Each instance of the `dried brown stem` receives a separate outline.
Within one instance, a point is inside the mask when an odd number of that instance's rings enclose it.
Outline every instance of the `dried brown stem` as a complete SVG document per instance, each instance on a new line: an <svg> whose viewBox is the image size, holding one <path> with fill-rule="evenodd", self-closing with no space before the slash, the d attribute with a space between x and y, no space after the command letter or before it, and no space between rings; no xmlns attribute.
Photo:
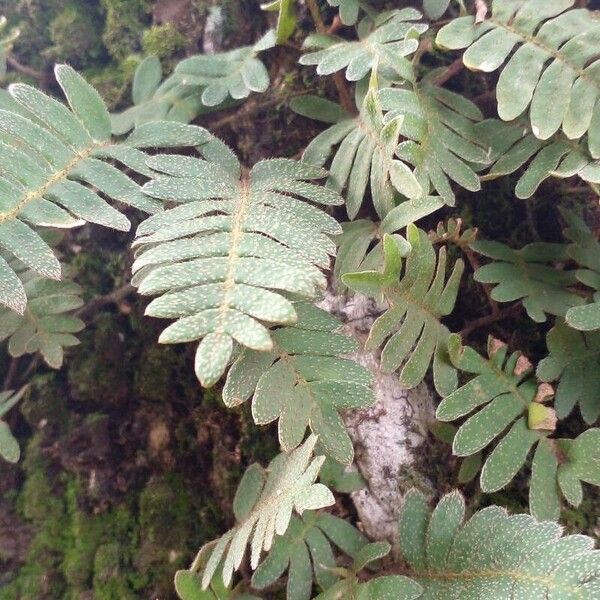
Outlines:
<svg viewBox="0 0 600 600"><path fill-rule="evenodd" d="M470 335L474 331L480 328L488 326L499 321L515 317L520 313L522 308L520 303L516 303L505 309L499 309L497 313L484 316L474 320L467 324L460 332L460 336L464 339Z"/></svg>
<svg viewBox="0 0 600 600"><path fill-rule="evenodd" d="M93 315L93 314L106 306L113 304L118 304L135 292L135 288L131 284L127 284L114 290L108 294L94 298L75 313L75 316L84 319Z"/></svg>
<svg viewBox="0 0 600 600"><path fill-rule="evenodd" d="M13 69L26 76L37 80L41 82L45 79L45 74L21 63L17 59L10 55L6 59L7 64Z"/></svg>

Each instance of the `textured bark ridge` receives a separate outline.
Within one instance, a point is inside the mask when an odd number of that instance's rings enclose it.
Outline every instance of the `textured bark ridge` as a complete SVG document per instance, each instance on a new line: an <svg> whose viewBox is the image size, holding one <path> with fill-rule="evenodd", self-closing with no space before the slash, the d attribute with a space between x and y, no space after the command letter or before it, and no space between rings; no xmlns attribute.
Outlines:
<svg viewBox="0 0 600 600"><path fill-rule="evenodd" d="M351 495L357 510L362 528L366 534L375 539L387 539L393 542L397 537L397 516L402 506L404 493L415 486L430 495L433 485L420 473L419 465L422 461L423 453L427 453L427 423L433 420L435 411L432 393L424 383L409 391L400 385L397 373L388 374L380 371L379 351L367 351L361 350L351 357L374 373L375 380L374 387L376 402L370 409L349 412L344 415L344 420L355 448L355 464L367 483L367 487ZM387 308L361 295L351 296L328 294L319 305L344 321L344 332L355 337L363 348L373 321Z"/></svg>

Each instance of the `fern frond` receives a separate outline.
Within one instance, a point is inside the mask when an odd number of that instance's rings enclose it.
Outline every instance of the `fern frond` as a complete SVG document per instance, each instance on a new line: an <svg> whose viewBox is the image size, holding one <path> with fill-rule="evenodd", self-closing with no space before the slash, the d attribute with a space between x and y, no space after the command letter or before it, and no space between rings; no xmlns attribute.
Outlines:
<svg viewBox="0 0 600 600"><path fill-rule="evenodd" d="M319 443L326 453L341 463L350 464L353 459L353 446L339 413L343 410L369 407L375 402L371 388L372 376L368 370L352 361L341 357L358 349L354 339L336 332L342 326L339 321L322 310L307 304L294 304L299 321L293 326L271 330L273 349L267 353L244 349L235 361L228 374L223 393L224 402L229 406L238 405L252 396L252 414L256 424L267 424L278 419L279 442L284 450L291 450L303 441L307 425L319 438Z"/></svg>
<svg viewBox="0 0 600 600"><path fill-rule="evenodd" d="M272 548L266 558L258 567L252 576L252 586L260 591L271 585L287 571L287 600L310 600L314 579L322 590L327 590L339 580L339 576L335 574L336 562L333 545L352 558L367 544L366 538L355 528L344 520L327 513L308 512L302 518L292 517L288 530L283 536L276 538Z"/></svg>
<svg viewBox="0 0 600 600"><path fill-rule="evenodd" d="M164 120L188 123L201 115L232 105L236 101L247 98L252 92L262 93L267 90L270 82L266 67L258 57L259 53L272 47L275 42L275 35L271 30L254 45L212 55L198 55L187 58L178 63L173 73L161 83L162 72L159 60L155 57L147 57L138 67L134 77L132 93L133 105L122 112L111 115L112 130L115 135L121 135L145 123Z"/></svg>
<svg viewBox="0 0 600 600"><path fill-rule="evenodd" d="M50 367L57 369L62 367L64 348L78 345L79 341L73 334L82 330L85 325L82 320L69 313L83 305L80 287L70 280L56 281L43 278L33 272L11 264L22 283L28 302L24 313L20 314L6 308L0 308L0 342L8 339L8 351L11 356L18 357L32 353L39 352Z"/></svg>
<svg viewBox="0 0 600 600"><path fill-rule="evenodd" d="M328 186L340 192L345 191L347 213L350 219L354 218L360 209L369 183L374 207L381 219L396 205L394 190L410 198L420 198L424 192L405 162L394 158L394 152L399 137L402 118L392 119L385 125L376 87L371 86L364 99L359 115L352 117L346 114L338 105L320 97L306 96L295 98L291 104L293 109L304 116L327 122L334 122L333 126L322 132L309 143L302 156L302 161L319 166L324 166L334 152L334 146L339 146L331 162Z"/></svg>
<svg viewBox="0 0 600 600"><path fill-rule="evenodd" d="M257 568L262 551L271 549L276 536L282 536L287 530L294 510L298 515L334 504L333 494L323 485L315 482L324 457L313 457L313 451L317 440L316 436L310 436L302 445L290 453L283 453L274 458L266 470L256 464L248 468L241 481L234 500L234 511L238 525L221 537L213 547L202 576L202 587L207 589L219 564L223 563L223 582L229 586L234 570L239 568L249 543L251 547L250 563L253 570Z"/></svg>
<svg viewBox="0 0 600 600"><path fill-rule="evenodd" d="M562 419L569 415L577 403L584 421L589 424L594 423L600 416L600 332L581 333L568 327L563 323L558 323L548 333L545 340L550 354L537 365L537 377L542 382L559 382L556 391L554 404L558 417Z"/></svg>
<svg viewBox="0 0 600 600"><path fill-rule="evenodd" d="M303 65L316 65L317 73L322 76L329 75L344 69L346 78L350 81L358 81L367 75L376 65L384 78L394 80L398 78L398 74L408 76L411 71L411 63L405 58L415 52L418 46L417 36L426 31L428 27L426 24L418 22L422 13L412 8L404 8L379 14L373 21L373 29L363 35L356 41L346 41L338 37L324 34L311 34L306 38L303 47L309 50L318 49L301 56L299 62Z"/></svg>
<svg viewBox="0 0 600 600"><path fill-rule="evenodd" d="M57 101L27 85L14 83L9 89L11 96L23 109L18 111L0 109L0 132L3 138L0 148L1 171L0 176L0 246L40 276L60 279L60 264L49 246L36 231L36 227L70 228L88 221L124 231L130 228L129 220L100 195L151 213L161 210L161 203L144 195L139 185L108 161L114 159L137 172L147 174L145 155L138 148L143 146L143 140L132 137L120 144L112 144L109 113L97 92L67 65L58 65L54 71L70 105L70 110ZM26 296L20 280L4 259L0 259L0 302L21 314L25 310Z"/></svg>
<svg viewBox="0 0 600 600"><path fill-rule="evenodd" d="M478 268L474 276L475 280L484 283L496 284L491 293L491 297L498 302L507 302L521 300L529 316L536 322L544 322L547 314L564 317L568 310L585 302L582 297L568 289L577 283L576 273L571 270L558 270L553 263L567 260L567 246L562 244L540 242L530 244L517 251L499 242L489 241L475 241L471 246L476 252L495 261Z"/></svg>
<svg viewBox="0 0 600 600"><path fill-rule="evenodd" d="M449 356L456 368L476 375L470 381L443 399L436 412L437 419L444 422L453 421L471 414L459 428L453 440L453 454L462 457L469 456L484 450L495 438L502 438L485 462L481 475L481 489L486 492L496 491L509 483L524 464L530 450L544 434L539 430L529 429L528 418L531 409L546 408L534 401L539 390L535 380L530 377L531 370L523 367L520 353L516 352L507 358L506 346L496 347L490 337L488 344L489 359L485 359L470 347L463 347L459 336L454 335L449 338Z"/></svg>
<svg viewBox="0 0 600 600"><path fill-rule="evenodd" d="M530 483L529 500L531 513L540 520L555 520L559 518L561 505L559 491L573 507L579 507L583 499L583 482L600 487L600 429L589 429L574 439L543 439L538 443L532 462L532 474Z"/></svg>
<svg viewBox="0 0 600 600"><path fill-rule="evenodd" d="M293 304L279 292L286 292L312 299L327 285L321 269L328 267L336 245L327 235L339 233L340 227L334 219L304 199L323 205L342 204L342 197L333 190L317 185L311 181L325 177L326 172L316 167L286 159L265 160L256 164L248 175L242 175L240 164L228 148L213 137L213 146L199 148L207 160L186 156L155 155L147 162L155 170L155 178L144 186L144 192L153 197L177 202L181 205L148 219L140 225L135 245L141 249L134 264L134 282L142 295L161 295L148 306L146 314L157 317L179 319L161 334L160 343L175 343L201 340L196 353L195 371L203 385L210 386L221 377L232 355L234 341L253 350L270 351L274 345L268 330L260 321L271 323L295 323L297 316Z"/></svg>
<svg viewBox="0 0 600 600"><path fill-rule="evenodd" d="M596 595L600 581L600 553L594 550L594 539L581 535L562 536L562 530L557 524L537 521L528 515L522 514L511 516L501 507L491 506L478 511L466 523L464 498L457 491L445 495L431 513L424 495L414 490L407 494L399 525L401 551L414 572L412 578L423 587L422 598L457 600L465 598L488 598L496 600L523 598L530 600L592 598Z"/></svg>
<svg viewBox="0 0 600 600"><path fill-rule="evenodd" d="M450 49L467 49L463 56L464 64L471 69L492 73L506 63L500 75L496 90L499 116L509 122L522 114L528 107L532 130L535 136L544 140L549 138L561 128L569 139L578 139L588 132L588 146L593 157L600 158L600 111L597 104L600 91L599 57L598 42L600 28L593 14L586 9L568 10L575 4L575 0L558 0L554 2L520 0L512 2L493 0L492 15L481 23L476 23L474 17L468 16L455 19L439 31L436 38L438 45Z"/></svg>
<svg viewBox="0 0 600 600"><path fill-rule="evenodd" d="M0 391L0 457L9 462L14 463L18 462L20 455L20 449L17 441L11 432L8 425L2 418L8 411L20 401L28 387L24 387L17 392L10 390Z"/></svg>
<svg viewBox="0 0 600 600"><path fill-rule="evenodd" d="M416 82L413 75L405 88L384 88L379 92L382 108L387 111L386 122L402 116L400 135L405 139L396 149L396 156L415 167L415 176L426 194L433 188L447 204L454 205L455 196L450 185L450 179L469 191L481 190L480 180L475 170L477 164L481 168L490 164L490 148L483 143L475 128L475 124L481 121L483 117L478 107L467 98L431 83L432 78Z"/></svg>
<svg viewBox="0 0 600 600"><path fill-rule="evenodd" d="M405 576L391 575L376 577L364 583L358 574L373 563L387 556L391 548L388 542L375 542L363 546L356 554L350 568L338 569L344 576L342 580L317 596L315 600L333 600L350 598L360 600L383 600L387 599L400 600L414 600L422 596L423 589L419 584Z"/></svg>
<svg viewBox="0 0 600 600"><path fill-rule="evenodd" d="M529 125L518 120L512 123L506 123L493 119L488 119L474 125L476 135L490 147L490 160L495 163L480 177L481 181L495 179L514 172L524 167L515 187L515 193L518 198L526 199L532 196L543 182L551 177L566 178L576 176L586 182L593 184L600 183L600 161L594 160L583 142L570 140L563 134L558 134L547 140L541 140L533 135Z"/></svg>
<svg viewBox="0 0 600 600"><path fill-rule="evenodd" d="M344 275L341 281L352 290L373 297L384 296L390 308L374 322L366 344L366 348L377 348L387 339L381 354L381 364L383 369L389 372L395 371L404 363L400 375L400 381L408 388L414 387L422 381L432 361L435 387L442 396L456 389L457 381L456 371L447 357L447 343L450 332L441 322L441 318L451 313L455 303L459 285L464 266L461 260L456 261L450 276L446 281L446 249L441 248L437 257L432 245L425 232L410 224L407 230L407 237L412 249L406 261L403 275L401 253L395 240L388 235L384 236L385 267L383 272L366 272Z"/></svg>

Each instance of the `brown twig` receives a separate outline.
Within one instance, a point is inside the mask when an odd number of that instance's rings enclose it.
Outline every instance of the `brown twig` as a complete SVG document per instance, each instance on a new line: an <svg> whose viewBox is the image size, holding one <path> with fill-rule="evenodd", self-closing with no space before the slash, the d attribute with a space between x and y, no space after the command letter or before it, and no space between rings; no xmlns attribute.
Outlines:
<svg viewBox="0 0 600 600"><path fill-rule="evenodd" d="M7 64L13 69L28 77L41 81L45 80L45 74L42 72L20 63L17 59L10 55L8 55L6 59Z"/></svg>
<svg viewBox="0 0 600 600"><path fill-rule="evenodd" d="M521 311L522 307L520 303L516 303L505 309L499 309L497 313L484 316L472 321L463 328L460 332L460 336L464 339L474 331L482 327L485 327L499 321L517 316Z"/></svg>
<svg viewBox="0 0 600 600"><path fill-rule="evenodd" d="M92 315L104 307L113 304L118 304L130 295L135 292L135 288L131 284L127 284L114 290L108 294L94 298L75 313L75 316L84 319Z"/></svg>
<svg viewBox="0 0 600 600"><path fill-rule="evenodd" d="M441 86L462 71L464 65L462 57L456 59L437 76L432 80L433 85Z"/></svg>

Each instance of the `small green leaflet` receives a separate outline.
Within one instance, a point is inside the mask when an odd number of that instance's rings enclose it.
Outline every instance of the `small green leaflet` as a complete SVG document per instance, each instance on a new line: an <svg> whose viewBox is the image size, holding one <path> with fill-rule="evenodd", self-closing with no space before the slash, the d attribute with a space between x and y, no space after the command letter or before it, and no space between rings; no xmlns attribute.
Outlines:
<svg viewBox="0 0 600 600"><path fill-rule="evenodd" d="M405 58L415 52L418 46L417 36L427 30L428 25L418 22L422 13L410 7L379 14L374 20L374 29L356 41L346 41L336 36L321 34L311 34L306 38L303 47L308 50L315 50L302 55L299 62L304 65L315 65L320 76L329 75L344 69L346 78L350 81L358 81L370 73L371 69L377 67L384 78L397 79L398 75L410 73L411 69L410 61Z"/></svg>
<svg viewBox="0 0 600 600"><path fill-rule="evenodd" d="M340 549L349 556L356 557L361 549L367 544L366 538L356 529L344 520L329 514L309 512L301 518L293 516L288 529L283 536L277 537L272 548L266 558L258 567L252 576L252 587L261 590L271 585L287 571L287 600L310 600L314 578L321 590L327 590L339 580L339 576L335 573L337 566L333 546Z"/></svg>
<svg viewBox="0 0 600 600"><path fill-rule="evenodd" d="M295 0L273 0L261 5L261 9L267 11L278 11L278 15L276 31L276 40L278 44L283 44L292 36L296 28L297 20L294 4Z"/></svg>
<svg viewBox="0 0 600 600"><path fill-rule="evenodd" d="M160 343L177 343L201 340L196 353L195 372L205 387L215 384L224 373L234 351L234 342L253 350L268 351L274 347L268 327L261 322L291 324L297 321L296 310L283 292L313 300L327 284L322 269L327 269L336 244L327 236L341 232L335 219L307 201L326 206L341 204L343 200L337 192L313 182L327 176L323 169L288 159L265 160L256 164L248 175L242 176L241 166L235 156L221 141L199 128L194 128L209 140L198 148L204 159L188 156L156 155L147 162L154 171L154 178L144 186L144 192L153 197L176 202L178 206L148 219L139 226L135 246L139 249L133 269L133 281L142 295L160 295L147 308L146 314L162 318L178 318L160 336Z"/></svg>
<svg viewBox="0 0 600 600"><path fill-rule="evenodd" d="M461 600L467 598L487 598L495 600L508 600L518 598L530 600L561 600L596 597L600 581L600 553L594 550L593 538L581 535L562 536L562 528L554 523L537 521L531 516L522 514L511 516L501 507L491 506L477 512L465 522L464 498L456 491L444 496L431 513L425 497L419 492L414 490L407 494L399 525L400 545L404 558L413 570L412 578L424 589L421 598L435 600Z"/></svg>
<svg viewBox="0 0 600 600"><path fill-rule="evenodd" d="M515 250L499 242L491 241L476 241L471 244L472 250L495 261L476 269L475 281L496 284L491 293L492 298L500 303L521 300L530 317L537 322L544 322L547 314L564 316L571 307L583 304L584 298L567 289L577 283L576 272L558 269L552 264L565 261L567 257L567 247L563 244L537 242L528 245L519 250Z"/></svg>
<svg viewBox="0 0 600 600"><path fill-rule="evenodd" d="M339 321L324 311L308 304L296 303L294 307L299 320L294 326L278 328L271 331L273 350L268 352L245 349L234 362L228 374L223 391L224 402L229 406L237 406L252 396L252 414L256 424L266 424L278 419L279 440L284 450L291 450L303 441L307 425L319 438L319 443L327 455L344 464L350 464L353 459L353 446L338 411L370 407L375 401L371 388L372 375L368 370L343 356L358 350L356 340L336 332L342 326Z"/></svg>
<svg viewBox="0 0 600 600"><path fill-rule="evenodd" d="M39 352L50 367L57 369L62 367L64 348L79 344L78 340L73 334L81 331L84 327L83 321L69 313L83 305L80 286L70 281L57 281L45 279L33 272L13 266L22 284L28 299L26 310L22 315L6 308L0 308L0 341L9 340L8 351L11 356L17 357L32 353Z"/></svg>
<svg viewBox="0 0 600 600"><path fill-rule="evenodd" d="M10 390L0 392L0 457L9 462L14 463L18 462L20 455L20 449L17 441L11 432L6 422L1 418L14 406L20 401L28 387L24 387L16 393Z"/></svg>
<svg viewBox="0 0 600 600"><path fill-rule="evenodd" d="M241 481L234 500L234 511L238 524L211 546L210 555L203 570L202 579L202 589L208 588L218 567L222 564L223 581L227 587L230 583L235 569L239 568L248 544L251 548L250 563L253 570L257 568L262 550L269 551L277 536L282 536L287 530L294 511L300 516L306 511L316 510L334 504L334 498L330 491L322 484L315 482L325 457L313 457L313 451L317 440L316 436L310 436L305 443L290 453L283 453L274 458L266 470L256 464L249 467Z"/></svg>
<svg viewBox="0 0 600 600"><path fill-rule="evenodd" d="M377 298L383 295L389 304L389 309L374 322L366 344L367 349L377 348L385 342L381 356L382 368L391 373L401 366L400 382L408 388L414 387L422 381L432 362L435 387L441 395L449 394L456 388L457 382L456 370L448 358L447 343L450 332L441 322L441 318L451 313L455 303L459 285L464 266L460 259L456 262L448 279L446 279L446 248L441 248L437 257L434 249L425 232L410 224L407 229L407 239L411 248L402 273L402 252L394 238L386 234L384 240L385 266L383 272L369 271L344 275L341 280L353 291Z"/></svg>

